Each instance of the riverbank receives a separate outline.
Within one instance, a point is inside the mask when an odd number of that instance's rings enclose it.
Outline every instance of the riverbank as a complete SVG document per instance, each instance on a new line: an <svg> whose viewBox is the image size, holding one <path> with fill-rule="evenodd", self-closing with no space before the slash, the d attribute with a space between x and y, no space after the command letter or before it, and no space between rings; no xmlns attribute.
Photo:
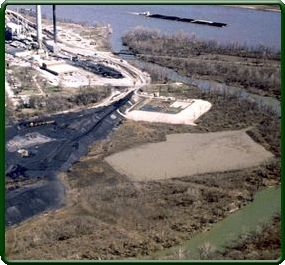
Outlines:
<svg viewBox="0 0 285 265"><path fill-rule="evenodd" d="M268 188L258 192L256 194L253 202L227 217L223 220L215 224L207 231L199 234L195 236L190 240L179 246L164 251L158 252L150 256L150 259L185 259L189 260L204 259L222 259L221 253L224 253L224 259L231 255L230 245L237 246L237 239L241 239L248 235L248 240L250 240L250 234L252 234L262 227L267 227L267 232L269 229L269 225L272 221L272 219L281 213L281 187L277 188ZM251 255L247 255L253 259L259 259L262 257ZM235 252L235 259L242 259L242 255L238 255ZM279 249L276 245L271 251L275 253L275 249ZM259 251L259 249L252 248L251 251ZM280 256L276 256L272 259L276 259Z"/></svg>
<svg viewBox="0 0 285 265"><path fill-rule="evenodd" d="M81 37L86 40L90 41L90 44L94 46L97 50L102 51L110 51L111 47L110 46L110 35L112 32L110 25L106 24L99 24L94 25L90 23L84 22L75 21L71 18L67 19L61 18L57 18L58 29L62 29L68 31L72 28L73 33L79 37ZM21 8L17 11L24 17L30 21L34 23L36 22L36 12L30 9ZM42 22L43 26L49 29L52 24L52 19L47 17L48 16L43 15Z"/></svg>
<svg viewBox="0 0 285 265"><path fill-rule="evenodd" d="M280 52L261 46L254 49L237 43L233 43L226 45L221 45L214 41L203 41L187 35L181 34L163 34L158 31L144 28L131 31L123 37L123 43L140 59L173 69L182 75L198 79L202 79L214 80L229 85L238 86L254 94L273 97L280 100Z"/></svg>
<svg viewBox="0 0 285 265"><path fill-rule="evenodd" d="M217 253L218 259L231 260L236 260L240 259L247 260L252 259L259 260L273 260L277 257L281 258L280 254L281 252L281 237L280 239L281 231L281 215L277 214L272 220L267 223L261 225L254 231L240 235L237 241L226 247L224 251ZM268 248L269 244L271 247L270 251Z"/></svg>
<svg viewBox="0 0 285 265"><path fill-rule="evenodd" d="M243 8L248 9L252 9L262 11L277 12L281 12L279 5L223 5L227 7Z"/></svg>

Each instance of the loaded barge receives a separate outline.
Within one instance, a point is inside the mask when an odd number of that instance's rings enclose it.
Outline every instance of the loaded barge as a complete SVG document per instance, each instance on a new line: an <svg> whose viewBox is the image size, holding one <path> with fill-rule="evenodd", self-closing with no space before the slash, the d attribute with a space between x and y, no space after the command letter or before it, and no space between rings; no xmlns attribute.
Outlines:
<svg viewBox="0 0 285 265"><path fill-rule="evenodd" d="M218 27L224 27L228 25L225 23L215 22L211 21L194 19L188 18L182 18L174 16L170 16L158 14L151 14L148 10L147 12L139 13L137 14L152 18L156 18L161 19L170 20L174 21L191 23L205 25L213 26Z"/></svg>

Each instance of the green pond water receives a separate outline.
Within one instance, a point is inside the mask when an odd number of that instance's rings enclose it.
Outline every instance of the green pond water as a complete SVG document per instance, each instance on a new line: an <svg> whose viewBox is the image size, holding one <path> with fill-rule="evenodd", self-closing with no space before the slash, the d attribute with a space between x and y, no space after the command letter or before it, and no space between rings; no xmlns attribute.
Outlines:
<svg viewBox="0 0 285 265"><path fill-rule="evenodd" d="M191 239L187 241L183 244L166 250L159 251L150 256L152 258L157 259L167 257L167 256L177 252L179 248L185 249L192 260L199 259L199 247L207 242L214 246L216 250L222 250L224 246L238 239L239 235L248 232L257 230L258 226L271 220L273 216L281 211L281 190L280 186L278 188L274 187L267 188L257 193L253 202L249 204L213 225L208 231L199 233Z"/></svg>

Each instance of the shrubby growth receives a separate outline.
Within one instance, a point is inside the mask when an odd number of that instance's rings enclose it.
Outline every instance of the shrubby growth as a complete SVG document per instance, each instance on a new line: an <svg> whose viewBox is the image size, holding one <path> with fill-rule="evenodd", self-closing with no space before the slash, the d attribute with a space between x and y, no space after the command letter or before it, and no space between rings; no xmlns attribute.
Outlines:
<svg viewBox="0 0 285 265"><path fill-rule="evenodd" d="M170 35L163 34L156 30L151 30L143 28L138 28L126 34L123 38L123 44L127 46L141 59L174 69L183 75L199 78L207 78L243 87L254 93L266 96L273 96L280 99L280 52L261 45L258 47L250 47L236 43L220 44L215 41L206 41L197 39L194 34L193 36L181 33Z"/></svg>

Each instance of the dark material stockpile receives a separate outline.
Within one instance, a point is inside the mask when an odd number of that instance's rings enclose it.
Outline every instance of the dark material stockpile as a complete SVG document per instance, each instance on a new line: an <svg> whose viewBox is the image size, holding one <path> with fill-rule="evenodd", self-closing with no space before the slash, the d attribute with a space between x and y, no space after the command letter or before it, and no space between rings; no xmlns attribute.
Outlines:
<svg viewBox="0 0 285 265"><path fill-rule="evenodd" d="M58 172L68 170L74 162L78 161L80 157L86 154L90 145L98 140L104 139L110 132L113 128L119 124L121 120L120 116L114 112L128 101L131 95L127 97L109 106L95 109L90 109L75 113L70 113L55 115L48 118L29 121L24 121L6 129L6 142L12 139L16 136L25 136L26 134L36 132L53 139L52 141L26 148L30 155L28 156L22 156L17 152L10 152L6 151L6 180L10 183L15 183L14 187L6 189L6 225L13 225L44 211L58 208L63 205L64 193L64 187L57 177ZM19 185L24 180L34 180L31 185Z"/></svg>
<svg viewBox="0 0 285 265"><path fill-rule="evenodd" d="M118 71L113 68L107 66L99 63L95 63L89 60L81 60L77 59L72 62L75 66L80 67L88 71L90 71L94 73L95 74L102 76L106 78L110 78L119 79L123 78L123 75Z"/></svg>

